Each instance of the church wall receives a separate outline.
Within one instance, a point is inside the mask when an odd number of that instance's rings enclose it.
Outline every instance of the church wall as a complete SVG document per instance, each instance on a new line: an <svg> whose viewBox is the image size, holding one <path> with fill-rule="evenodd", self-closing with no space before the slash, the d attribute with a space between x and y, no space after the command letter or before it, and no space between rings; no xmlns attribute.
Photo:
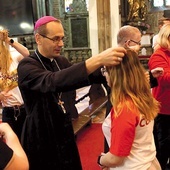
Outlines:
<svg viewBox="0 0 170 170"><path fill-rule="evenodd" d="M94 55L98 53L99 52L98 41L98 31L97 14L97 8L96 1L98 0L90 0L89 3L89 21L90 39L90 47L92 50L92 54ZM117 38L116 40L117 33L120 27L121 23L121 18L119 12L119 8L120 0L110 0L110 9L111 27L111 35L110 33L111 39L111 45L109 46L116 46Z"/></svg>
<svg viewBox="0 0 170 170"><path fill-rule="evenodd" d="M92 54L93 55L94 55L100 52L99 48L98 33L97 10L97 6L96 4L97 0L90 0L89 3L89 44L90 44L89 48L91 48ZM116 39L117 33L122 24L122 21L124 21L124 19L121 15L127 12L127 8L126 11L121 11L121 14L120 11L121 7L124 0L110 0L110 15L111 25L110 27L111 31L110 35L111 39L111 45L109 46L116 46ZM47 9L40 9L38 18L39 17L46 14L52 15L58 18L58 17L63 19L63 23L64 21L64 1L62 0L48 0L46 5L42 5ZM152 33L156 34L158 31L158 19L163 16L162 12L157 12L151 13L149 12L150 8L148 0L145 0L146 4L147 4L148 10L146 22L150 25L150 27L147 31L150 33ZM32 37L30 41L30 38L26 37L27 38L23 38L25 43L29 48L29 44L33 44L31 47L35 48L36 46L34 41ZM41 4L41 5L45 3L45 0L37 0L37 4ZM127 5L127 0L125 0L125 1ZM65 33L68 34L68 31ZM29 42L32 41L34 42Z"/></svg>

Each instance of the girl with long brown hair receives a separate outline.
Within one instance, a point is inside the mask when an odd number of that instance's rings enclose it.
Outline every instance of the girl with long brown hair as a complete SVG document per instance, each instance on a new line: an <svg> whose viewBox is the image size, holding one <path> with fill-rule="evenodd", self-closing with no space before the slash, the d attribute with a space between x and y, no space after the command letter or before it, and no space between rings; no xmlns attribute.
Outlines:
<svg viewBox="0 0 170 170"><path fill-rule="evenodd" d="M152 168L152 170L160 170L159 164L156 158L156 152L154 140L153 135L153 131L154 119L159 111L159 103L152 96L149 83L145 75L145 70L141 64L138 57L137 53L133 51L128 49L127 53L120 64L114 67L107 67L105 74L107 82L111 89L111 102L114 107L112 109L110 113L105 120L102 127L109 146L110 148L108 153L100 155L99 158L98 163L100 163L103 169L118 170L123 170L127 169L134 170L148 170Z"/></svg>

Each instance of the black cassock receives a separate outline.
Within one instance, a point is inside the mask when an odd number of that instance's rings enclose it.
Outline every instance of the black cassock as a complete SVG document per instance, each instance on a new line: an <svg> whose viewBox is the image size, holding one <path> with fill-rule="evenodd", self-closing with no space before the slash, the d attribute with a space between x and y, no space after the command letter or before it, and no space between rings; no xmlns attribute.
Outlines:
<svg viewBox="0 0 170 170"><path fill-rule="evenodd" d="M74 101L73 96L74 96L73 91L71 91L83 86L90 84L90 76L88 77L85 66L84 62L72 65L68 61L65 57L59 56L56 59L57 63L62 71L53 71L53 68L51 60L44 57L37 51L34 55L23 59L19 64L18 69L18 81L22 96L24 101L27 114L26 120L24 126L22 136L22 144L25 151L28 157L30 165L30 170L41 170L45 169L50 170L82 170L78 150L76 144L70 116L70 111L75 108L73 101ZM62 109L58 104L58 97L61 95L64 102L64 106L68 113L63 113ZM37 54L40 58L40 60L38 59Z"/></svg>

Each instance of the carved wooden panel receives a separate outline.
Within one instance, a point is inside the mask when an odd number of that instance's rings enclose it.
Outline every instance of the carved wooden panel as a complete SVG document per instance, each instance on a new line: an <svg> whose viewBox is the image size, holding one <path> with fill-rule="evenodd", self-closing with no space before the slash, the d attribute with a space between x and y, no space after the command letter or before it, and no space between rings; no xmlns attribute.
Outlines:
<svg viewBox="0 0 170 170"><path fill-rule="evenodd" d="M88 47L88 39L87 24L87 18L73 18L75 19L71 19L71 24L72 40L72 47Z"/></svg>
<svg viewBox="0 0 170 170"><path fill-rule="evenodd" d="M111 47L111 26L110 9L110 0L98 0L96 1L97 5L97 9L98 23L98 34L99 48L99 52L100 52L110 47Z"/></svg>

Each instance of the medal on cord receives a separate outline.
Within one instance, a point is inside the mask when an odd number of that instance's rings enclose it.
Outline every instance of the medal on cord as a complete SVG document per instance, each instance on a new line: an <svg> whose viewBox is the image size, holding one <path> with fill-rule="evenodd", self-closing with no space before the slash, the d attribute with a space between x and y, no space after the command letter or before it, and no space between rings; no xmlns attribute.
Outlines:
<svg viewBox="0 0 170 170"><path fill-rule="evenodd" d="M66 114L66 110L64 106L64 101L61 100L62 92L60 93L58 93L58 104L61 108L64 114ZM41 63L43 67L47 70L47 69L42 61L36 51L35 52L35 53L37 57ZM61 70L58 64L54 58L54 61L59 71Z"/></svg>
<svg viewBox="0 0 170 170"><path fill-rule="evenodd" d="M66 110L64 106L64 101L61 100L62 92L59 94L58 92L58 99L59 97L58 102L58 106L59 104L62 109L64 113L65 114L66 114ZM60 70L61 70L58 64L54 58L54 61L60 72Z"/></svg>

